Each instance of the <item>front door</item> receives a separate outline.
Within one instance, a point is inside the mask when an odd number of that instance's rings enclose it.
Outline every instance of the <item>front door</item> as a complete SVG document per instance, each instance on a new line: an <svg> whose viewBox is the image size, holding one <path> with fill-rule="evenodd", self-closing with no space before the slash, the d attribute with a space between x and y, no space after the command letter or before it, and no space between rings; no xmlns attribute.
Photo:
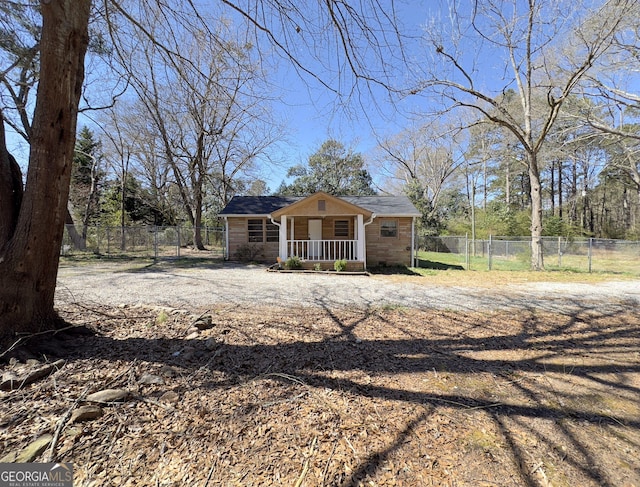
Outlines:
<svg viewBox="0 0 640 487"><path fill-rule="evenodd" d="M309 248L309 258L317 260L321 258L322 241L322 219L309 219L308 223L309 241L310 239Z"/></svg>

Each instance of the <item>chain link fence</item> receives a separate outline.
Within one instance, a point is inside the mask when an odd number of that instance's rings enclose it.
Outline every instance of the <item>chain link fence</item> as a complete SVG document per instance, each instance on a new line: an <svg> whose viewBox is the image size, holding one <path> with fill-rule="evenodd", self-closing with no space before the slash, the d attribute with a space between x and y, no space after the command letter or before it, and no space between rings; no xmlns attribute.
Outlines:
<svg viewBox="0 0 640 487"><path fill-rule="evenodd" d="M79 257L85 255L98 255L116 258L140 258L167 259L179 257L222 258L225 254L225 235L223 227L201 227L202 241L208 253L193 251L193 228L186 226L136 226L114 227L92 226L88 228L84 238L74 225L66 225L60 254L70 257ZM465 236L424 236L416 239L416 266L439 269L508 270L529 270L531 259L531 237L493 237L473 240ZM570 239L559 237L543 237L544 267L549 270L564 270L580 272L605 272L636 275L640 276L640 241L585 238Z"/></svg>
<svg viewBox="0 0 640 487"><path fill-rule="evenodd" d="M493 237L473 240L465 236L431 236L418 238L418 266L422 267L503 270L529 270L531 261L531 237ZM543 237L544 267L549 270L564 270L580 272L605 272L625 274L640 275L640 241L634 241L590 238L570 239L559 237Z"/></svg>
<svg viewBox="0 0 640 487"><path fill-rule="evenodd" d="M104 255L109 257L150 258L156 259L195 256L202 258L206 255L201 252L193 252L194 234L192 227L182 226L136 226L114 227L92 226L88 228L84 237L74 225L65 225L61 256L80 256L84 254ZM200 229L203 243L209 253L205 256L215 258L222 258L224 254L225 242L224 228L204 226Z"/></svg>

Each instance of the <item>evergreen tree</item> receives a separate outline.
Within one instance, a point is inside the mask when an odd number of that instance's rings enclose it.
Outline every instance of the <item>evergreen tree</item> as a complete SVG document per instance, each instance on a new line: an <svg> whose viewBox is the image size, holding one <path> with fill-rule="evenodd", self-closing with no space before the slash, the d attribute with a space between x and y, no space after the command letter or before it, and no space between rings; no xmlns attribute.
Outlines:
<svg viewBox="0 0 640 487"><path fill-rule="evenodd" d="M289 185L282 183L277 192L282 195L305 196L321 191L337 196L352 195L374 195L375 191L372 186L372 179L368 171L364 167L364 160L361 154L350 151L340 142L332 138L323 143L316 153L310 156L307 166L299 165L289 169L286 177L295 177L294 181Z"/></svg>

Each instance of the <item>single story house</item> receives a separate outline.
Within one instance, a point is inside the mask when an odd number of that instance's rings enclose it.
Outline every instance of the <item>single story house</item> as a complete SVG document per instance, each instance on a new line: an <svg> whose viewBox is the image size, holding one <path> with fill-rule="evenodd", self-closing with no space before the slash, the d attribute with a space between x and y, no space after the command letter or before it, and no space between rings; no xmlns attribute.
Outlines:
<svg viewBox="0 0 640 487"><path fill-rule="evenodd" d="M324 269L332 269L335 260L347 260L347 270L362 270L372 266L398 264L411 266L414 261L414 240L415 220L421 215L406 196L334 196L321 192L306 197L266 196L235 196L219 214L225 220L226 234L226 259L241 260L249 255L251 259L275 263L279 257L283 263L291 256L299 256L305 268L312 268L319 264Z"/></svg>

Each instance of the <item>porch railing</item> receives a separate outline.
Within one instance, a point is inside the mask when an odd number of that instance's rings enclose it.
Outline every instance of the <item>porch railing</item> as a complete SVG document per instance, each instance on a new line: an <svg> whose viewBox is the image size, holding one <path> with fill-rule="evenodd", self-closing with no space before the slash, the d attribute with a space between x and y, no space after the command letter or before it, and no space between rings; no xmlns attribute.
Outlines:
<svg viewBox="0 0 640 487"><path fill-rule="evenodd" d="M288 257L296 256L303 260L322 261L349 260L357 260L357 240L287 240Z"/></svg>

